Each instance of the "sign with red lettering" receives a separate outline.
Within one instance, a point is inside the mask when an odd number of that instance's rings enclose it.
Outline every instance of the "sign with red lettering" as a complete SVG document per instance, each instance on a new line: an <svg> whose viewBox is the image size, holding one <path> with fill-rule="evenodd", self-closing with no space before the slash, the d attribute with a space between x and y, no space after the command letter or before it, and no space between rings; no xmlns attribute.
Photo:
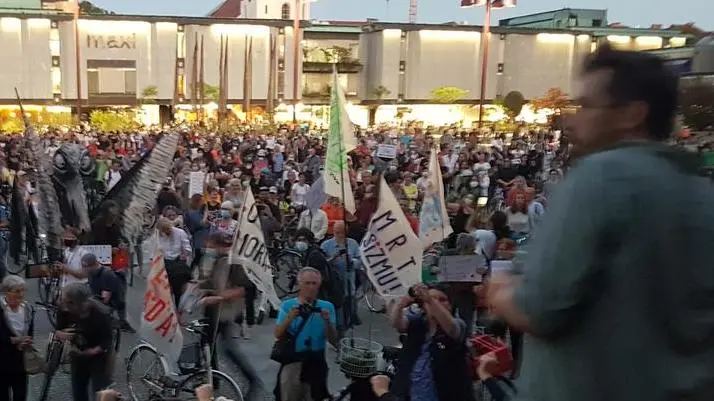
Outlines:
<svg viewBox="0 0 714 401"><path fill-rule="evenodd" d="M158 250L151 261L151 269L147 281L147 285L144 300L140 333L143 340L155 347L157 351L173 363L177 361L183 345L183 338L165 268L163 256Z"/></svg>

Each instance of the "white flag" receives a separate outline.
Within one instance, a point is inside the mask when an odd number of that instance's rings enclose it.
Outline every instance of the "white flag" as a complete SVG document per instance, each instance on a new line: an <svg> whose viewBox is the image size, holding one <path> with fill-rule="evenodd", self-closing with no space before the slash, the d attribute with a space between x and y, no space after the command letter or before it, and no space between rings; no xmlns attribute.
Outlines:
<svg viewBox="0 0 714 401"><path fill-rule="evenodd" d="M255 284L257 289L263 293L274 308L279 310L281 302L275 291L273 279L273 274L259 216L254 197L250 188L248 188L240 215L240 223L229 254L229 263L242 265L249 279Z"/></svg>
<svg viewBox="0 0 714 401"><path fill-rule="evenodd" d="M432 149L430 158L429 169L429 175L420 213L419 229L420 233L420 238L425 249L434 243L443 241L453 232L447 211L444 196L444 189L440 166L438 160L436 149Z"/></svg>
<svg viewBox="0 0 714 401"><path fill-rule="evenodd" d="M165 269L163 256L160 251L156 250L151 261L151 267L147 282L140 329L140 335L142 339L155 347L160 354L166 357L170 364L174 364L178 361L183 345L183 338L179 323L173 296L169 284L167 273Z"/></svg>
<svg viewBox="0 0 714 401"><path fill-rule="evenodd" d="M369 223L367 231L360 245L361 257L364 266L369 278L381 296L386 297L393 297L406 295L409 287L421 282L421 271L423 247L419 239L414 233L399 204L385 180L381 177L379 204Z"/></svg>
<svg viewBox="0 0 714 401"><path fill-rule="evenodd" d="M333 74L333 83L331 95L330 118L324 173L323 171L325 194L341 199L347 211L353 214L356 209L349 176L348 161L348 153L356 148L357 144L352 125L345 107L346 103L344 92L340 84L335 70Z"/></svg>

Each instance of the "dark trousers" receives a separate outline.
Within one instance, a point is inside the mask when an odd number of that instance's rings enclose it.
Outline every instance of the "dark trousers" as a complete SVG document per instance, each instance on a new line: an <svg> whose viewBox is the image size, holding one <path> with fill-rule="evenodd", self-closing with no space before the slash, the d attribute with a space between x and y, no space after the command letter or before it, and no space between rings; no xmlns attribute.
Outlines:
<svg viewBox="0 0 714 401"><path fill-rule="evenodd" d="M119 317L122 321L126 321L127 314L126 309L126 304L127 282L127 275L129 271L125 270L114 273L119 277L120 285L121 285L119 297L117 297L116 304L114 306L117 311Z"/></svg>
<svg viewBox="0 0 714 401"><path fill-rule="evenodd" d="M107 388L111 383L111 379L108 369L108 358L104 355L85 358L76 358L72 360L71 367L71 378L73 401L86 401L95 400L97 392ZM91 397L89 392L91 388Z"/></svg>
<svg viewBox="0 0 714 401"><path fill-rule="evenodd" d="M511 351L514 362L513 378L517 377L519 373L522 360L522 354L523 344L524 340L523 333L516 330L509 326L510 342L511 347Z"/></svg>
<svg viewBox="0 0 714 401"><path fill-rule="evenodd" d="M245 286L245 309L236 319L236 323L242 324L244 317L248 326L253 326L255 323L255 301L257 297L257 290L256 286L252 284Z"/></svg>
<svg viewBox="0 0 714 401"><path fill-rule="evenodd" d="M190 269L192 273L196 270L195 269L200 267L200 265L203 255L204 251L200 248L196 248L194 251L194 255Z"/></svg>
<svg viewBox="0 0 714 401"><path fill-rule="evenodd" d="M184 287L191 279L190 273L186 263L177 259L175 260L165 260L165 266L168 278L170 288L174 297L176 307L180 304L180 300Z"/></svg>
<svg viewBox="0 0 714 401"><path fill-rule="evenodd" d="M26 374L21 372L15 373L0 373L0 401L26 401L28 388L28 378ZM12 396L9 394L12 393Z"/></svg>
<svg viewBox="0 0 714 401"><path fill-rule="evenodd" d="M466 323L467 335L473 331L473 326L476 301L475 296L469 285L469 288L460 288L454 295L454 305L458 313L458 316Z"/></svg>

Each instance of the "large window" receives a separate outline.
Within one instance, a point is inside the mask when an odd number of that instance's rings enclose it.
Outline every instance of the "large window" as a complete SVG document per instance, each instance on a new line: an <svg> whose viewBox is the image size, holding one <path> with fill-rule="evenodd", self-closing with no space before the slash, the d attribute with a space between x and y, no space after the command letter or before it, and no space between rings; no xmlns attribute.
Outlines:
<svg viewBox="0 0 714 401"><path fill-rule="evenodd" d="M291 18L290 13L290 6L288 3L284 3L282 6L281 11L281 18L284 19L289 19Z"/></svg>
<svg viewBox="0 0 714 401"><path fill-rule="evenodd" d="M89 97L126 96L135 97L137 92L136 71L135 60L87 60L87 85Z"/></svg>

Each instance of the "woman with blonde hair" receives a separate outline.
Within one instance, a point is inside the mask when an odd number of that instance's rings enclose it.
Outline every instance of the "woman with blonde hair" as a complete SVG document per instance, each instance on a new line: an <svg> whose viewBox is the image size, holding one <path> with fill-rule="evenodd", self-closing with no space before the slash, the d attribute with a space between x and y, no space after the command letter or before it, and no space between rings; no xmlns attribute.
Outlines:
<svg viewBox="0 0 714 401"><path fill-rule="evenodd" d="M31 305L24 302L26 285L24 280L20 276L11 275L4 278L0 287L2 294L0 301L0 355L2 355L2 363L0 367L0 401L23 401L27 400L28 381L27 366L25 366L25 353L32 348L34 331L34 310Z"/></svg>

